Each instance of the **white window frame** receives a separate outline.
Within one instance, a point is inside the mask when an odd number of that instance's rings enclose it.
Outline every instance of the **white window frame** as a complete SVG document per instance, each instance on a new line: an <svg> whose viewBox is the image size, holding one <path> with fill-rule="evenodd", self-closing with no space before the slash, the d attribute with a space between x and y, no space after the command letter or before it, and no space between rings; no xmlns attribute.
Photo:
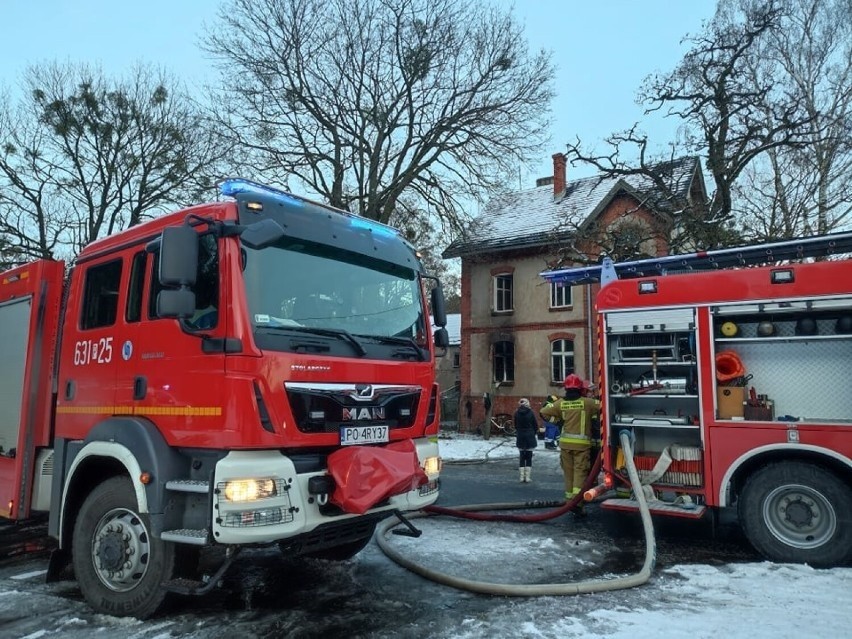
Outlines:
<svg viewBox="0 0 852 639"><path fill-rule="evenodd" d="M513 312L513 273L500 273L493 276L493 308L495 312Z"/></svg>
<svg viewBox="0 0 852 639"><path fill-rule="evenodd" d="M550 287L550 308L553 309L569 308L573 306L573 287L560 282L551 282Z"/></svg>
<svg viewBox="0 0 852 639"><path fill-rule="evenodd" d="M562 383L567 375L575 372L574 359L574 341L569 339L562 338L551 341L550 355L551 361L550 369L551 373L551 383ZM570 367L565 365L568 363L570 357ZM558 375L558 379L553 379L554 375Z"/></svg>

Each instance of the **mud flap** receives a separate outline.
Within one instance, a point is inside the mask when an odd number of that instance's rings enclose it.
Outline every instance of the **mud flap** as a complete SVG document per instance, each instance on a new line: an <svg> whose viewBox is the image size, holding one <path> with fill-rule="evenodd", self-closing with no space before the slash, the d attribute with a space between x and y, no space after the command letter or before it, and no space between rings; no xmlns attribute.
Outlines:
<svg viewBox="0 0 852 639"><path fill-rule="evenodd" d="M407 440L390 444L384 447L366 446L353 446L337 450L328 457L328 472L335 481L335 489L329 500L348 513L363 514L378 503L391 496L407 492L427 483L428 479L420 464L413 441Z"/></svg>

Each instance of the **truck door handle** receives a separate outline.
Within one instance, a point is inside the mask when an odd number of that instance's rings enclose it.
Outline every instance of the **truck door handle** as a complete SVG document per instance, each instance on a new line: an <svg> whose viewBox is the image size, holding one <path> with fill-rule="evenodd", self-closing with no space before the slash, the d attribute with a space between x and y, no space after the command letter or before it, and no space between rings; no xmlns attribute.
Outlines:
<svg viewBox="0 0 852 639"><path fill-rule="evenodd" d="M134 378L133 397L134 400L140 400L144 399L147 393L147 381L146 377L142 376L138 376Z"/></svg>
<svg viewBox="0 0 852 639"><path fill-rule="evenodd" d="M65 385L64 400L71 400L74 398L75 390L75 386L73 380L68 379Z"/></svg>

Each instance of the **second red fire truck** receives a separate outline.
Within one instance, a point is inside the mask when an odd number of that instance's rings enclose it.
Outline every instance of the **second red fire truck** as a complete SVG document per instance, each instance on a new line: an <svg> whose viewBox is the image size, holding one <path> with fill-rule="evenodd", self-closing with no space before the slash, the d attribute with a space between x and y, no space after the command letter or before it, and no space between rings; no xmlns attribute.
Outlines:
<svg viewBox="0 0 852 639"><path fill-rule="evenodd" d="M635 461L653 514L700 519L708 509L735 508L743 531L758 551L771 560L825 566L841 565L852 560L852 381L852 261L840 255L852 252L852 232L821 237L621 263L543 272L545 279L566 285L601 282L597 300L604 473L608 487L627 487L619 436L625 430L634 438ZM603 501L602 508L635 511L639 504L628 494Z"/></svg>
<svg viewBox="0 0 852 639"><path fill-rule="evenodd" d="M393 228L247 181L229 179L221 187L228 199L167 215L86 246L68 273L63 262L39 261L0 274L0 361L0 516L19 521L41 511L49 513L49 534L58 541L48 574L57 574L69 558L84 596L98 612L145 617L157 610L168 590L198 595L214 587L245 545L277 543L285 555L348 559L367 544L379 519L432 505L438 495L438 389L433 368L436 349L447 345L446 329L430 330L428 296L437 327L446 323L441 289L425 272L414 248ZM218 571L205 583L188 581L198 549L211 546L225 548Z"/></svg>

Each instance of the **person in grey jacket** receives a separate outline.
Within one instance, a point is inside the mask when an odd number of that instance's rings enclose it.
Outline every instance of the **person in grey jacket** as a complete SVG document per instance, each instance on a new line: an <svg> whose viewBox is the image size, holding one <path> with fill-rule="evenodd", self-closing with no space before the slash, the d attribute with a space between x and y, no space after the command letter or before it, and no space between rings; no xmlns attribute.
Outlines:
<svg viewBox="0 0 852 639"><path fill-rule="evenodd" d="M519 482L531 482L531 472L533 451L537 446L537 430L538 426L535 414L532 410L528 399L522 398L514 415L514 423L516 430L516 445L519 450Z"/></svg>

